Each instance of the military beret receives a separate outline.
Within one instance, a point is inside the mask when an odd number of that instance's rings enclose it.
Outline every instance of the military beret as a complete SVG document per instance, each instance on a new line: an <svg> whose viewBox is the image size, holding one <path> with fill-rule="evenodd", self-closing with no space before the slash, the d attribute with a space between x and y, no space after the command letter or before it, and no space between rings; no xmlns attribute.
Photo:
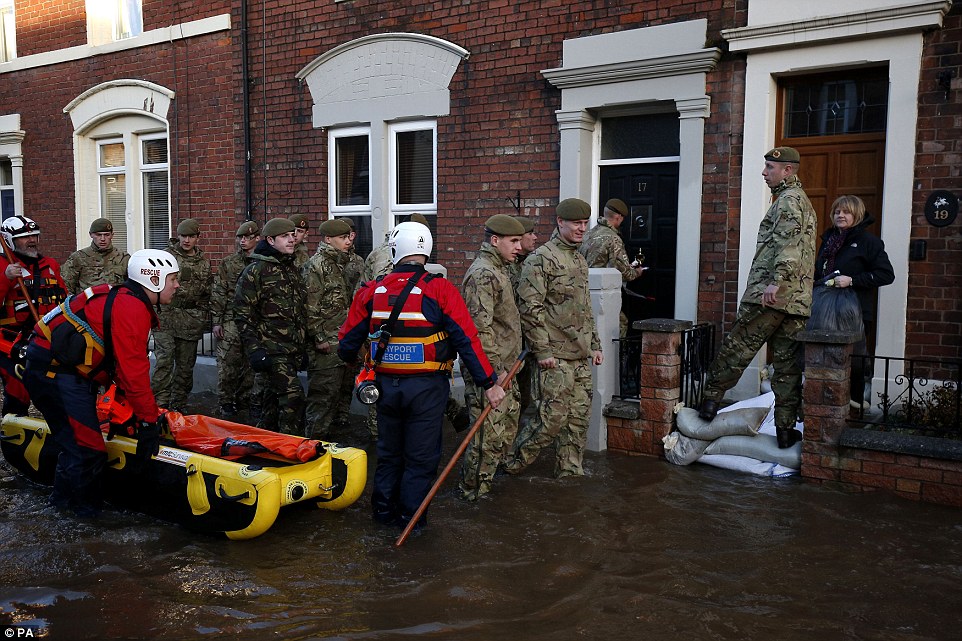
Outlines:
<svg viewBox="0 0 962 641"><path fill-rule="evenodd" d="M521 224L524 229L524 233L529 233L533 231L535 225L534 220L529 217L523 216L513 216L514 219L521 223Z"/></svg>
<svg viewBox="0 0 962 641"><path fill-rule="evenodd" d="M485 223L485 231L499 236L519 236L525 233L523 225L517 220L511 216L504 214L496 214L488 219Z"/></svg>
<svg viewBox="0 0 962 641"><path fill-rule="evenodd" d="M568 198L559 202L556 208L556 216L564 220L575 221L586 220L590 218L590 205L586 202L577 198Z"/></svg>
<svg viewBox="0 0 962 641"><path fill-rule="evenodd" d="M295 225L290 219L284 218L275 218L268 221L263 228L262 232L265 237L275 237L295 230Z"/></svg>
<svg viewBox="0 0 962 641"><path fill-rule="evenodd" d="M259 231L258 225L255 221L251 220L243 223L237 228L236 236L244 236L253 234L257 234Z"/></svg>
<svg viewBox="0 0 962 641"><path fill-rule="evenodd" d="M607 201L605 208L614 212L622 216L628 216L628 208L626 204L622 199L612 198Z"/></svg>
<svg viewBox="0 0 962 641"><path fill-rule="evenodd" d="M304 214L294 214L288 217L294 224L296 228L305 230L309 229L308 217Z"/></svg>
<svg viewBox="0 0 962 641"><path fill-rule="evenodd" d="M415 213L410 216L409 221L412 222L416 222L424 225L429 227L428 221L426 217L422 214L418 213Z"/></svg>
<svg viewBox="0 0 962 641"><path fill-rule="evenodd" d="M106 218L98 218L91 223L89 230L90 234L96 233L113 232L112 222Z"/></svg>
<svg viewBox="0 0 962 641"><path fill-rule="evenodd" d="M789 147L776 147L767 152L764 156L765 160L789 163L800 163L800 157L798 152L796 149Z"/></svg>
<svg viewBox="0 0 962 641"><path fill-rule="evenodd" d="M191 218L181 221L177 227L177 235L192 236L199 235L200 231L199 224L197 220Z"/></svg>
<svg viewBox="0 0 962 641"><path fill-rule="evenodd" d="M335 237L350 234L351 230L350 226L343 219L332 219L324 221L320 226L319 230L322 236L327 237Z"/></svg>
<svg viewBox="0 0 962 641"><path fill-rule="evenodd" d="M345 222L350 226L351 230L352 231L353 231L357 228L353 219L349 217L343 217L345 218L341 218L338 220L342 220Z"/></svg>

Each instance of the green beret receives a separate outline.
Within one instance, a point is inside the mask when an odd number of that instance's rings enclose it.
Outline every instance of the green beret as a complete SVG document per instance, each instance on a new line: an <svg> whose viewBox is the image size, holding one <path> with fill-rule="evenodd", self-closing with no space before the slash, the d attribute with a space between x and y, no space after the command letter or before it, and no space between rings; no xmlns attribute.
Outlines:
<svg viewBox="0 0 962 641"><path fill-rule="evenodd" d="M98 218L91 223L89 230L90 234L96 233L113 232L112 222L106 218Z"/></svg>
<svg viewBox="0 0 962 641"><path fill-rule="evenodd" d="M427 218L423 214L415 213L410 216L409 221L412 222L416 222L424 225L430 227Z"/></svg>
<svg viewBox="0 0 962 641"><path fill-rule="evenodd" d="M614 212L622 216L628 216L628 209L626 204L622 199L612 198L607 201L605 208Z"/></svg>
<svg viewBox="0 0 962 641"><path fill-rule="evenodd" d="M275 218L268 221L265 225L262 232L264 237L275 237L295 230L295 225L290 219L284 218Z"/></svg>
<svg viewBox="0 0 962 641"><path fill-rule="evenodd" d="M236 232L236 236L244 236L253 234L257 234L259 231L258 225L255 221L251 220L245 222L240 225Z"/></svg>
<svg viewBox="0 0 962 641"><path fill-rule="evenodd" d="M588 220L590 217L591 212L589 203L577 198L568 198L559 202L556 208L556 216L564 220L573 221Z"/></svg>
<svg viewBox="0 0 962 641"><path fill-rule="evenodd" d="M351 228L349 224L341 219L331 219L325 221L320 225L319 230L322 236L327 237L333 237L345 235L351 233Z"/></svg>
<svg viewBox="0 0 962 641"><path fill-rule="evenodd" d="M296 228L307 230L309 229L308 217L304 214L292 214L289 218L294 224Z"/></svg>
<svg viewBox="0 0 962 641"><path fill-rule="evenodd" d="M789 147L776 147L767 152L764 156L765 160L788 163L800 163L800 157L798 152L796 149Z"/></svg>
<svg viewBox="0 0 962 641"><path fill-rule="evenodd" d="M504 214L496 214L488 219L485 223L485 231L492 234L500 236L519 236L525 233L523 225L517 220L511 216Z"/></svg>
<svg viewBox="0 0 962 641"><path fill-rule="evenodd" d="M356 229L355 223L352 218L348 217L343 217L345 218L341 218L338 220L342 220L345 222L350 226L352 232Z"/></svg>
<svg viewBox="0 0 962 641"><path fill-rule="evenodd" d="M197 220L189 218L182 221L177 227L177 235L192 236L199 235L200 231L199 224Z"/></svg>
<svg viewBox="0 0 962 641"><path fill-rule="evenodd" d="M529 233L533 231L535 225L534 220L529 217L523 216L514 216L514 219L521 223L525 233Z"/></svg>

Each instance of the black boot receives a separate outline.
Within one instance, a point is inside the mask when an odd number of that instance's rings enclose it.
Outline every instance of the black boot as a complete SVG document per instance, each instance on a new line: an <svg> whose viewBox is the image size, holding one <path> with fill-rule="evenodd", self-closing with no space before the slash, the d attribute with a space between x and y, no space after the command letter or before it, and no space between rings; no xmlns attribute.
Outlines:
<svg viewBox="0 0 962 641"><path fill-rule="evenodd" d="M776 427L776 433L777 445L779 449L784 449L792 447L794 444L803 440L803 435L799 430L792 428L782 428Z"/></svg>
<svg viewBox="0 0 962 641"><path fill-rule="evenodd" d="M717 401L705 398L700 402L698 413L701 419L710 422L717 414L719 407Z"/></svg>

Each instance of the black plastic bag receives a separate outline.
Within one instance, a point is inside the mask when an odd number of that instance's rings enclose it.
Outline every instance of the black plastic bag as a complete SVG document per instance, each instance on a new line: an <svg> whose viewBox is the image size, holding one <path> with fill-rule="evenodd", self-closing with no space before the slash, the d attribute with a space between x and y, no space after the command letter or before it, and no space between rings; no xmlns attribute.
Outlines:
<svg viewBox="0 0 962 641"><path fill-rule="evenodd" d="M864 332L861 307L856 292L850 287L844 288L829 286L816 286L813 291L813 299L811 313L806 329L857 333L861 336Z"/></svg>

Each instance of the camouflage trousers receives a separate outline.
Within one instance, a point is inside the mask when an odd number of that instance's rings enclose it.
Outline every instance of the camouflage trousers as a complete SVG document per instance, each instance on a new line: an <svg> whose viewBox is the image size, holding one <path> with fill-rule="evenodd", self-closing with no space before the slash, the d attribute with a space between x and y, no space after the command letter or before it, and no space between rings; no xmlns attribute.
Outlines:
<svg viewBox="0 0 962 641"><path fill-rule="evenodd" d="M304 389L297 374L300 361L300 355L277 356L272 356L271 370L264 372L259 372L255 375L256 383L261 388L261 400L262 414L257 427L292 435L303 436Z"/></svg>
<svg viewBox="0 0 962 641"><path fill-rule="evenodd" d="M246 352L243 347L234 321L228 321L223 324L224 337L218 341L216 353L218 373L217 391L220 405L234 404L240 407L249 407L253 394L253 372L250 367Z"/></svg>
<svg viewBox="0 0 962 641"><path fill-rule="evenodd" d="M464 456L458 489L461 497L470 500L475 500L490 491L492 481L499 465L505 463L517 434L520 404L520 393L517 385L512 385L499 407L491 410L469 444ZM469 409L473 417L480 416L484 399L482 390L468 389L466 384L465 399L471 401Z"/></svg>
<svg viewBox="0 0 962 641"><path fill-rule="evenodd" d="M538 400L540 396L539 371L537 360L534 355L529 353L525 358L523 369L516 374L513 385L517 386L519 393L519 422L526 414L533 413L536 415L538 411L537 406Z"/></svg>
<svg viewBox="0 0 962 641"><path fill-rule="evenodd" d="M347 375L347 365L334 354L322 354L313 350L309 357L306 409L306 435L310 438L324 438L329 436L331 424L348 420L349 398L344 399L344 380Z"/></svg>
<svg viewBox="0 0 962 641"><path fill-rule="evenodd" d="M771 381L775 399L774 415L776 427L785 428L794 428L802 400L802 375L801 358L802 344L797 341L798 334L805 329L807 318L784 313L755 303L742 303L738 310L735 322L729 334L725 337L717 355L710 365L703 398L720 402L727 390L735 386L745 369L767 341L772 347L774 374Z"/></svg>
<svg viewBox="0 0 962 641"><path fill-rule="evenodd" d="M153 337L156 363L151 382L151 387L158 405L163 408L183 410L193 387L193 376L197 353L197 340L177 338L169 332L155 331Z"/></svg>
<svg viewBox="0 0 962 641"><path fill-rule="evenodd" d="M592 392L592 374L589 360L568 360L558 359L554 369L539 369L540 398L538 418L521 427L513 445L513 453L505 468L510 474L518 474L535 460L544 448L554 442L556 447L556 457L554 471L556 477L583 475L582 461L590 419Z"/></svg>

